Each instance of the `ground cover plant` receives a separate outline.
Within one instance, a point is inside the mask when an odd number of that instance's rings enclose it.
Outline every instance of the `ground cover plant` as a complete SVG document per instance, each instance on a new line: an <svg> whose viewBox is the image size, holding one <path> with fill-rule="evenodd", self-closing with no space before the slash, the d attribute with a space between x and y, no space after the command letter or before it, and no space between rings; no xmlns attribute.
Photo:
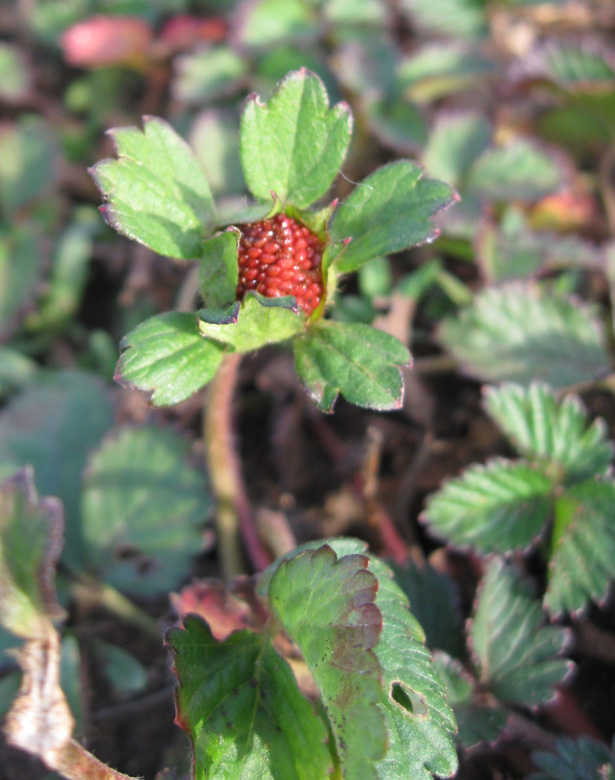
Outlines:
<svg viewBox="0 0 615 780"><path fill-rule="evenodd" d="M466 778L614 778L614 532L612 318L615 143L615 15L608 2L257 0L242 2L38 1L0 12L0 642L1 778Z"/></svg>

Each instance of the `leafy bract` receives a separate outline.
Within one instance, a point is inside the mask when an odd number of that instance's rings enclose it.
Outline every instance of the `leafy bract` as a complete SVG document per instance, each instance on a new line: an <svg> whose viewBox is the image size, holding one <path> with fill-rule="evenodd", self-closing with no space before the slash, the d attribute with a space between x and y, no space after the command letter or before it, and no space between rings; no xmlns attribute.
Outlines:
<svg viewBox="0 0 615 780"><path fill-rule="evenodd" d="M615 484L612 480L596 481L592 479L568 489L556 502L552 553L549 565L548 585L544 603L551 612L578 612L591 600L597 601L604 598L609 584L615 576L615 532L613 524L613 507L615 503Z"/></svg>
<svg viewBox="0 0 615 780"><path fill-rule="evenodd" d="M348 242L334 261L336 270L341 273L357 270L362 264L376 256L401 251L410 247L433 240L438 233L430 218L455 201L456 195L449 185L439 181L424 178L420 167L409 160L401 160L381 167L360 183L343 203L339 205L329 225L330 240L334 242Z"/></svg>
<svg viewBox="0 0 615 780"><path fill-rule="evenodd" d="M342 103L330 108L326 89L318 76L303 69L291 73L281 82L268 103L263 105L255 94L249 99L242 116L240 145L242 166L248 187L255 197L268 202L273 192L284 204L288 203L298 208L306 208L326 193L338 173L346 153L350 137L352 120L348 106Z"/></svg>
<svg viewBox="0 0 615 780"><path fill-rule="evenodd" d="M199 291L207 308L214 309L220 309L228 307L235 299L238 279L238 268L237 253L240 234L235 228L226 231L204 241L199 268Z"/></svg>
<svg viewBox="0 0 615 780"><path fill-rule="evenodd" d="M63 501L66 524L63 563L80 570L84 560L84 545L79 508L81 481L84 465L90 453L98 444L112 423L112 412L108 391L101 381L89 374L73 371L65 371L43 376L7 405L0 415L0 473L10 471L30 464L34 468L38 487L42 493L55 495Z"/></svg>
<svg viewBox="0 0 615 780"><path fill-rule="evenodd" d="M603 420L597 419L587 428L585 408L577 397L566 396L560 403L552 391L544 384L536 382L526 388L512 384L506 384L497 388L487 388L485 392L485 405L488 412L523 456L538 461L548 476L570 484L598 475L605 475L609 468L614 448L607 438L606 426Z"/></svg>
<svg viewBox="0 0 615 780"><path fill-rule="evenodd" d="M589 737L583 736L576 739L565 737L560 737L555 740L554 748L555 752L539 751L532 753L532 759L534 763L541 771L530 775L528 780L587 780L591 778L611 780L615 774L615 757L612 752L603 742L599 742Z"/></svg>
<svg viewBox="0 0 615 780"><path fill-rule="evenodd" d="M152 392L152 402L159 406L176 404L188 398L212 379L223 356L223 349L221 345L203 338L199 333L196 314L169 312L146 320L125 336L121 343L123 352L118 363L116 378L122 385Z"/></svg>
<svg viewBox="0 0 615 780"><path fill-rule="evenodd" d="M38 499L31 469L24 469L3 482L0 486L0 625L22 638L29 639L45 639L49 629L49 621L60 617L63 613L56 601L54 581L55 568L61 549L63 525L62 506L56 498Z"/></svg>
<svg viewBox="0 0 615 780"><path fill-rule="evenodd" d="M403 382L400 367L410 363L411 357L405 346L388 334L363 324L347 324L331 321L321 320L313 325L305 334L294 340L296 370L311 397L321 410L330 412L339 392L352 403L369 408L384 410L400 408L403 398Z"/></svg>
<svg viewBox="0 0 615 780"><path fill-rule="evenodd" d="M423 161L428 174L449 182L455 186L463 184L465 178L473 163L486 148L491 137L492 130L488 122L478 114L471 113L441 114L431 133L424 152Z"/></svg>
<svg viewBox="0 0 615 780"><path fill-rule="evenodd" d="M444 320L438 330L439 339L461 363L465 372L480 379L490 381L510 381L525 385L541 378L556 389L601 376L610 370L609 361L603 346L602 327L593 310L574 299L553 295L544 288L532 283L512 283L498 288L487 288L478 294L471 305L455 316Z"/></svg>
<svg viewBox="0 0 615 780"><path fill-rule="evenodd" d="M194 749L194 780L228 780L252 777L267 780L322 780L331 770L331 757L325 745L327 734L324 722L315 714L311 704L301 695L291 670L263 635L244 630L235 632L222 642L217 641L206 624L198 617L188 616L182 629L172 631L167 639L174 652L174 667L180 683L176 696L178 713L177 721L190 735Z"/></svg>
<svg viewBox="0 0 615 780"><path fill-rule="evenodd" d="M210 503L203 472L187 463L188 447L180 437L170 431L149 427L138 429L125 429L105 443L91 458L85 479L82 500L82 520L89 564L99 573L102 579L125 591L142 594L165 593L175 587L188 571L190 561L201 546L202 528Z"/></svg>
<svg viewBox="0 0 615 780"><path fill-rule="evenodd" d="M214 223L214 208L210 189L200 165L184 140L162 119L146 116L143 121L143 132L136 128L120 128L112 131L119 159L101 161L90 170L106 202L101 211L108 223L121 233L144 244L158 253L179 259L192 259L200 256L202 242L206 229Z"/></svg>
<svg viewBox="0 0 615 780"><path fill-rule="evenodd" d="M218 342L231 351L248 352L255 350L269 343L275 343L292 337L304 329L306 324L305 316L298 308L294 297L269 298L253 292L248 292L241 303L236 302L224 311L203 309L199 311L199 329L203 336Z"/></svg>
<svg viewBox="0 0 615 780"><path fill-rule="evenodd" d="M566 640L566 630L555 626L542 626L543 614L539 604L532 596L526 584L521 582L512 568L499 558L494 558L489 564L481 584L470 631L471 646L480 681L498 698L504 701L533 707L552 698L554 686L562 681L569 669L569 662L559 657Z"/></svg>
<svg viewBox="0 0 615 780"><path fill-rule="evenodd" d="M381 697L381 667L374 652L382 627L382 615L374 603L378 582L375 576L367 570L368 558L363 555L347 555L339 558L331 548L325 545L314 551L305 551L280 563L271 580L268 592L272 611L298 646L319 690L332 731L343 776L347 780L378 780L374 763L385 756L387 735L383 715L378 705Z"/></svg>
<svg viewBox="0 0 615 780"><path fill-rule="evenodd" d="M458 478L449 481L429 499L423 515L433 531L459 546L470 546L485 552L496 551L505 552L512 549L526 547L540 534L550 514L552 483L540 470L521 461L517 462L498 459L490 462L486 465L476 465L469 468Z"/></svg>

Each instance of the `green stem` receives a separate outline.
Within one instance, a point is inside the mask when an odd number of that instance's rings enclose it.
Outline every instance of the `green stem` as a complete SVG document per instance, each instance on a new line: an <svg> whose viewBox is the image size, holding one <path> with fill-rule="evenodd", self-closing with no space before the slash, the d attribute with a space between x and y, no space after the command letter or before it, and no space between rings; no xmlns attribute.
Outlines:
<svg viewBox="0 0 615 780"><path fill-rule="evenodd" d="M90 600L119 618L138 627L145 633L160 641L161 631L155 619L150 616L112 586L108 584L99 582L84 576L79 576L72 584L72 590L77 601L84 599Z"/></svg>

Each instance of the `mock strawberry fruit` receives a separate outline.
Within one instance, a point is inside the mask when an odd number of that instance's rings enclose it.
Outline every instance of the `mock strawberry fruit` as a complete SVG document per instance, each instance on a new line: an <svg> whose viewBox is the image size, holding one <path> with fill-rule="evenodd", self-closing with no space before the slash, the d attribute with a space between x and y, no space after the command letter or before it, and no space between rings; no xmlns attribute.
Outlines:
<svg viewBox="0 0 615 780"><path fill-rule="evenodd" d="M298 304L307 315L311 314L321 302L323 293L322 261L323 245L319 238L306 227L293 218L282 213L274 217L240 227L241 235L238 252L239 277L237 289L237 299L241 300L247 291L253 290L266 297L295 296Z"/></svg>

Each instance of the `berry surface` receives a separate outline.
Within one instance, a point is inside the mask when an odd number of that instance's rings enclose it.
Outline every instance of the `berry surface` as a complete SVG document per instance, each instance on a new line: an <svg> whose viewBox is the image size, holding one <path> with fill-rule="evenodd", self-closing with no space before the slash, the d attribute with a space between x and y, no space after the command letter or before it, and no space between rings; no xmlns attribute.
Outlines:
<svg viewBox="0 0 615 780"><path fill-rule="evenodd" d="M308 316L318 307L323 297L322 260L323 245L319 238L306 227L293 218L282 213L274 217L250 224L240 226L241 236L238 253L239 276L237 290L237 299L241 300L247 291L253 290L266 297L295 296L299 306Z"/></svg>

